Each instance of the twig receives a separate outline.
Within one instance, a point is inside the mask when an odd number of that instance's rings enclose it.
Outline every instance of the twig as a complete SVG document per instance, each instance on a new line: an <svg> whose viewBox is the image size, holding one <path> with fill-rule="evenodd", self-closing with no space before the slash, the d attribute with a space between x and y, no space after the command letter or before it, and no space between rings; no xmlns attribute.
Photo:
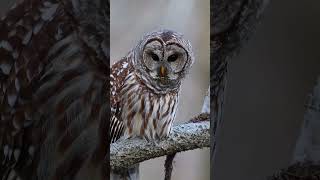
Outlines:
<svg viewBox="0 0 320 180"><path fill-rule="evenodd" d="M172 173L173 167L173 161L176 155L176 153L174 153L170 155L167 155L164 166L165 168L165 176L164 180L171 180Z"/></svg>

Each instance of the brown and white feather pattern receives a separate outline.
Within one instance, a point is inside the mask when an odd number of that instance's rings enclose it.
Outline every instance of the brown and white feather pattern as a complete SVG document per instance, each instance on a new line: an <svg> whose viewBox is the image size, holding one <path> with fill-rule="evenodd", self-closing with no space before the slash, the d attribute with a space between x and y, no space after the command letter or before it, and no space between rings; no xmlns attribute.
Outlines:
<svg viewBox="0 0 320 180"><path fill-rule="evenodd" d="M160 139L167 136L171 129L177 109L179 92L177 91L170 92L166 94L157 94L144 83L137 75L132 65L133 53L130 53L129 55L112 66L111 83L112 90L111 93L111 110L112 114L111 125L111 136L114 143L121 135L125 138L129 138L137 136L150 140Z"/></svg>

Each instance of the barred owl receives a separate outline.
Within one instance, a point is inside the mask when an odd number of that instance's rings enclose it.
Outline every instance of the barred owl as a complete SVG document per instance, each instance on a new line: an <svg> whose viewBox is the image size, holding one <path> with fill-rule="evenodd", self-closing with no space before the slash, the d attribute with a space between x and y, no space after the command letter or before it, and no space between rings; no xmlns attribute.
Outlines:
<svg viewBox="0 0 320 180"><path fill-rule="evenodd" d="M110 130L112 143L121 137L128 138L139 136L149 141L155 141L167 136L170 132L176 114L181 83L190 69L194 61L193 51L189 42L179 33L169 30L159 30L147 34L127 56L113 65L111 71L111 119Z"/></svg>

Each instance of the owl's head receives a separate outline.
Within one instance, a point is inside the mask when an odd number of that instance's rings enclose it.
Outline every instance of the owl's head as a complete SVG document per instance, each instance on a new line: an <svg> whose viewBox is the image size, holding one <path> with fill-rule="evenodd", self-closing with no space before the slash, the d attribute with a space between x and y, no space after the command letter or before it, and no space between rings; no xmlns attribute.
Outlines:
<svg viewBox="0 0 320 180"><path fill-rule="evenodd" d="M171 30L158 30L160 31L155 31L148 34L139 42L134 52L135 52L134 59L133 63L137 71L138 76L146 83L146 85L156 90L160 93L166 93L172 90L176 90L180 87L182 79L184 78L190 69L194 61L194 57L193 55L192 48L189 41L183 38L183 35L180 34Z"/></svg>

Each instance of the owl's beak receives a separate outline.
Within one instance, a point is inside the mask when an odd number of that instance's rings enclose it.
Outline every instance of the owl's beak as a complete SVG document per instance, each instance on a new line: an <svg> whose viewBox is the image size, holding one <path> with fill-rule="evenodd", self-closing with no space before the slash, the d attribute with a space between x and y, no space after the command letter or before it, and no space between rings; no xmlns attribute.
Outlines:
<svg viewBox="0 0 320 180"><path fill-rule="evenodd" d="M160 66L159 73L160 77L165 77L167 74L167 70L164 66Z"/></svg>

